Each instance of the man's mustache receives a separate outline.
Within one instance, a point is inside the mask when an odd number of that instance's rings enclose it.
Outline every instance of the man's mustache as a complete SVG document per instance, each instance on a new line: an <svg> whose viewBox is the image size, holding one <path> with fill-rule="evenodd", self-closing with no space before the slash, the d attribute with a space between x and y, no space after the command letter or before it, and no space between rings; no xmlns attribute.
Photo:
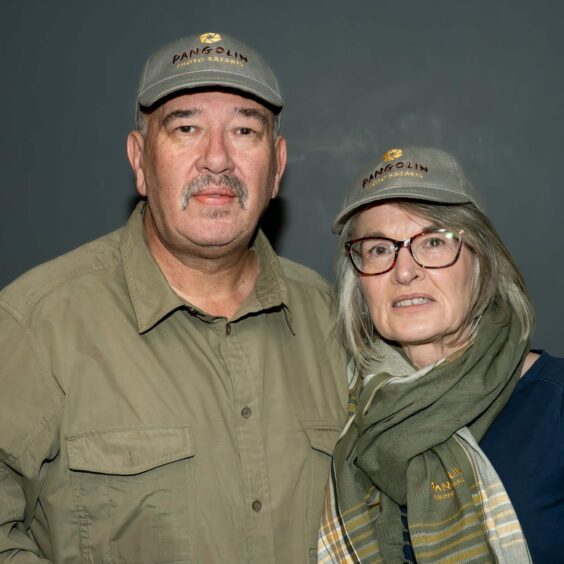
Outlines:
<svg viewBox="0 0 564 564"><path fill-rule="evenodd" d="M225 186L231 189L235 194L241 207L246 210L248 199L248 191L246 185L235 176L231 175L220 175L206 174L198 177L189 182L181 194L181 209L185 210L190 199L198 194L205 188L211 185L216 186Z"/></svg>

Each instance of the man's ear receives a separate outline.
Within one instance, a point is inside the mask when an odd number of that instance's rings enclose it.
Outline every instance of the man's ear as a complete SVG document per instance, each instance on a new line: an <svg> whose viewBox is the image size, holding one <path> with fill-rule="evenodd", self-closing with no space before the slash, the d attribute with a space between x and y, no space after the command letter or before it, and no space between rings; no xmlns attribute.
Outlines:
<svg viewBox="0 0 564 564"><path fill-rule="evenodd" d="M142 164L143 158L144 144L145 140L142 134L138 131L133 131L129 133L127 140L127 153L129 161L135 175L136 183L136 188L139 194L144 198L147 194L145 178Z"/></svg>
<svg viewBox="0 0 564 564"><path fill-rule="evenodd" d="M276 164L277 168L274 181L274 185L272 193L271 198L275 198L278 194L281 180L286 166L287 158L287 150L286 141L284 137L278 136L275 143L275 154Z"/></svg>

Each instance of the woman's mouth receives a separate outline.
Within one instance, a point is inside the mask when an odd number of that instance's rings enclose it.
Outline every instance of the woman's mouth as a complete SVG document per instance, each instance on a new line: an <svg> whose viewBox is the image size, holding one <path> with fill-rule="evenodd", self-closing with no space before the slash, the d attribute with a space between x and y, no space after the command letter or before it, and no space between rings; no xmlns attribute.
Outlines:
<svg viewBox="0 0 564 564"><path fill-rule="evenodd" d="M397 301L393 303L392 307L397 308L413 306L417 305L421 305L432 302L431 298L423 297L419 297L415 298L403 299Z"/></svg>

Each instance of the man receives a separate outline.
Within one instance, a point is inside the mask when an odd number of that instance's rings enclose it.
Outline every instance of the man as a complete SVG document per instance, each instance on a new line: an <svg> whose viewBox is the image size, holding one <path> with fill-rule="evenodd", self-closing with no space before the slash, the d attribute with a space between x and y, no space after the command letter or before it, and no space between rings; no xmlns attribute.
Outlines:
<svg viewBox="0 0 564 564"><path fill-rule="evenodd" d="M186 38L161 48L148 59L140 84L137 115L138 129L128 136L127 150L142 200L125 227L27 273L0 294L0 390L0 562L102 563L224 562L313 562L323 494L332 450L344 420L347 389L342 351L334 344L327 286L314 272L276 256L256 224L271 198L276 197L286 161L286 143L276 130L282 103L275 76L259 55L237 40L213 33Z"/></svg>

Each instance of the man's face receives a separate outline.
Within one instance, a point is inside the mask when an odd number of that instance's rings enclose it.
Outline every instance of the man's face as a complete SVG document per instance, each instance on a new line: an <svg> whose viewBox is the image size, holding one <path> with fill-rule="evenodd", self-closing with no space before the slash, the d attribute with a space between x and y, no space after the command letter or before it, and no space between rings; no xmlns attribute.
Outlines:
<svg viewBox="0 0 564 564"><path fill-rule="evenodd" d="M148 128L144 138L139 132L131 132L128 141L128 154L135 172L138 192L148 201L146 224L150 243L152 238L158 238L158 244L177 257L191 255L213 257L246 247L269 200L277 194L286 159L285 141L273 134L274 119L272 113L259 103L236 94L212 91L180 95L166 102L148 117Z"/></svg>

